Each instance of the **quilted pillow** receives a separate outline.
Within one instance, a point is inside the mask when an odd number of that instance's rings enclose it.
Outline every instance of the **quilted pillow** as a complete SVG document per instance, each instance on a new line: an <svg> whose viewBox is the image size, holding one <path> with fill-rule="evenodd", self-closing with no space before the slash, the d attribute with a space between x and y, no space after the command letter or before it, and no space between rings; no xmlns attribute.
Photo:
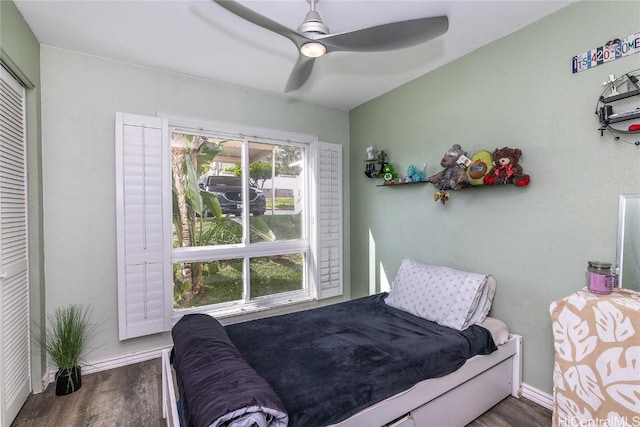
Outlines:
<svg viewBox="0 0 640 427"><path fill-rule="evenodd" d="M423 264L413 260L404 259L392 284L390 292L385 301L387 305L451 328L463 330L473 324L483 322L491 308L491 304L495 291L495 281L492 276L461 271L446 267Z"/></svg>

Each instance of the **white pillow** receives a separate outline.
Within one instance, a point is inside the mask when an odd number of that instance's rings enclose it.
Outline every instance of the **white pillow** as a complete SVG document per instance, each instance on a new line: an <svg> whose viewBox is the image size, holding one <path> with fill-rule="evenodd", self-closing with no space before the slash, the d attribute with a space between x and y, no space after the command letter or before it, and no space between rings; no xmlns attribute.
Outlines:
<svg viewBox="0 0 640 427"><path fill-rule="evenodd" d="M491 317L487 317L483 322L476 323L480 326L490 331L495 344L498 346L503 344L507 342L509 338L510 333L508 328L506 324L502 321L498 319Z"/></svg>
<svg viewBox="0 0 640 427"><path fill-rule="evenodd" d="M494 297L496 289L496 282L494 277L489 274L486 278L486 282L479 299L477 307L471 318L467 321L469 325L474 324L479 324L483 322L487 317L490 311L492 305L492 301Z"/></svg>
<svg viewBox="0 0 640 427"><path fill-rule="evenodd" d="M392 284L391 290L384 302L390 306L454 329L463 330L472 324L483 321L486 317L490 309L493 296L495 292L495 281L491 276L461 271L446 267L423 264L409 259L404 259Z"/></svg>

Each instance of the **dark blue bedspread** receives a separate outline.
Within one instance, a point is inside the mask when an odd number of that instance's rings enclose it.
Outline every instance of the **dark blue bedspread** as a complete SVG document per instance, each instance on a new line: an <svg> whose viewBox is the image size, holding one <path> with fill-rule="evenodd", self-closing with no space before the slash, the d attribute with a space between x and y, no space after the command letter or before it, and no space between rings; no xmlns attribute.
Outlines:
<svg viewBox="0 0 640 427"><path fill-rule="evenodd" d="M296 427L326 426L341 421L371 405L409 388L422 380L443 376L456 370L469 358L479 354L489 354L497 349L489 332L483 328L475 325L463 331L457 331L417 317L386 305L384 293L325 307L227 326L227 334L249 365L273 387L289 414L289 426Z"/></svg>
<svg viewBox="0 0 640 427"><path fill-rule="evenodd" d="M244 426L251 425L249 420L262 420L264 425L282 427L287 425L287 415L284 406L269 384L250 367L230 340L223 326L213 317L202 314L190 314L181 318L171 330L174 343L173 354L173 364L176 371L180 396L179 409L182 427L208 427L213 425L230 426L235 421Z"/></svg>

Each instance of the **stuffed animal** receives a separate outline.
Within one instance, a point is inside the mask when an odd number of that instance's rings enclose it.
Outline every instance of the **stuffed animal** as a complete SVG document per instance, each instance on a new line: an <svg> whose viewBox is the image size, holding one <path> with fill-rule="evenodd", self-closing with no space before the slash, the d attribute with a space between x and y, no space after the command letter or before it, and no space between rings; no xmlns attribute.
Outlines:
<svg viewBox="0 0 640 427"><path fill-rule="evenodd" d="M491 152L486 150L481 150L472 155L469 166L466 171L468 181L471 186L480 186L484 184L483 178L490 171L493 166L493 156Z"/></svg>
<svg viewBox="0 0 640 427"><path fill-rule="evenodd" d="M484 184L489 185L514 184L516 186L525 186L529 184L530 180L529 175L523 174L523 169L519 162L522 153L520 149L515 148L503 147L493 151L494 166L488 174L483 177Z"/></svg>
<svg viewBox="0 0 640 427"><path fill-rule="evenodd" d="M417 182L426 181L426 176L424 172L424 171L418 169L415 165L411 164L408 168L406 173L405 182Z"/></svg>
<svg viewBox="0 0 640 427"><path fill-rule="evenodd" d="M454 144L444 155L440 163L445 169L429 177L427 181L434 184L434 186L440 190L445 190L449 189L456 190L466 187L468 184L468 179L465 170L461 167L457 165L457 160L462 156L468 154L461 147L459 144Z"/></svg>
<svg viewBox="0 0 640 427"><path fill-rule="evenodd" d="M398 175L394 170L394 166L390 163L385 163L383 166L381 171L379 175L385 182L385 184L393 184L397 183L395 181L398 176Z"/></svg>

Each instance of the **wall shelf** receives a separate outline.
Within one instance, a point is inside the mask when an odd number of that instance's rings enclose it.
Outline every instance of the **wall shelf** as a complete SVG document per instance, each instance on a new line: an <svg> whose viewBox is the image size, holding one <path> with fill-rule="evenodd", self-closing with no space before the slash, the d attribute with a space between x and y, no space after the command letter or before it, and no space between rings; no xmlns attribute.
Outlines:
<svg viewBox="0 0 640 427"><path fill-rule="evenodd" d="M367 154L372 157L364 160L365 165L364 172L365 175L370 178L377 178L382 170L385 164L389 162L387 154L383 151L377 151L373 150L373 147L369 147L371 151Z"/></svg>
<svg viewBox="0 0 640 427"><path fill-rule="evenodd" d="M616 78L613 74L609 76L609 80L603 83L606 87L599 98L596 113L602 126L598 129L603 136L605 130L610 130L616 132L630 134L636 134L640 133L640 70L634 70Z"/></svg>
<svg viewBox="0 0 640 427"><path fill-rule="evenodd" d="M381 184L375 185L378 187L397 187L409 185L418 184L425 184L429 182L427 181L419 181L415 182L406 182L391 184Z"/></svg>

